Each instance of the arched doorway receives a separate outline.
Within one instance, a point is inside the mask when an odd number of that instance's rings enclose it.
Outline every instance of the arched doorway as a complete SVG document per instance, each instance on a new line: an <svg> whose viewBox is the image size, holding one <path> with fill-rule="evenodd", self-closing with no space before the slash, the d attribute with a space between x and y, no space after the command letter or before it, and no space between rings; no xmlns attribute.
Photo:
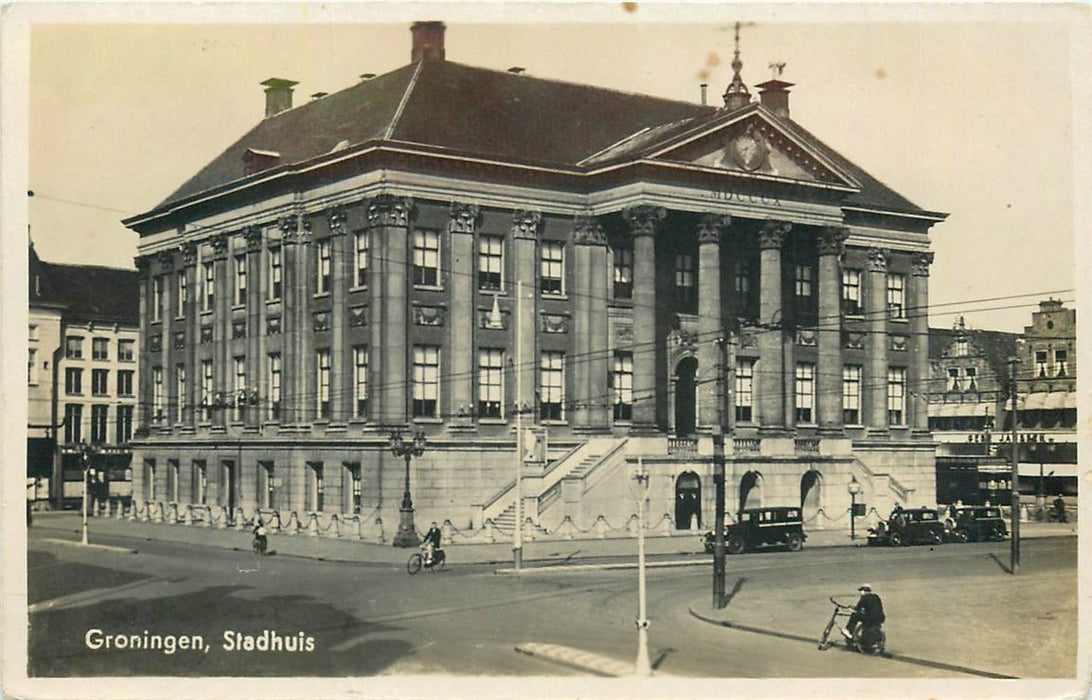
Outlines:
<svg viewBox="0 0 1092 700"><path fill-rule="evenodd" d="M800 486L802 516L805 523L812 522L817 515L822 503L822 475L818 470L810 469L804 473L801 479Z"/></svg>
<svg viewBox="0 0 1092 700"><path fill-rule="evenodd" d="M697 526L701 527L701 484L700 479L696 473L690 471L681 473L676 481L675 512L676 529L691 529L692 520L696 522Z"/></svg>
<svg viewBox="0 0 1092 700"><path fill-rule="evenodd" d="M762 506L762 476L760 472L756 471L748 471L741 478L739 490L739 509L758 508Z"/></svg>
<svg viewBox="0 0 1092 700"><path fill-rule="evenodd" d="M675 395L675 433L677 437L685 437L693 434L696 426L696 391L695 378L697 367L697 360L693 357L684 357L678 364L676 368Z"/></svg>

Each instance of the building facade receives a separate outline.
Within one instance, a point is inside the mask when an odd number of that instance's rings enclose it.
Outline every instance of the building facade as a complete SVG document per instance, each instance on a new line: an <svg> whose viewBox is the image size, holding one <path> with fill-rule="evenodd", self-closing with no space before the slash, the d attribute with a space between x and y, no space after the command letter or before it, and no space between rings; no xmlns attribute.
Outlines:
<svg viewBox="0 0 1092 700"><path fill-rule="evenodd" d="M130 442L136 424L139 344L138 287L136 271L92 266L64 265L40 261L32 245L29 250L28 391L28 498L40 505L64 506L77 504L83 495L84 474L83 451L88 453L93 498L100 503L127 503L131 495Z"/></svg>
<svg viewBox="0 0 1092 700"><path fill-rule="evenodd" d="M622 528L636 508L627 485L636 462L651 473L650 507L668 530L709 524L713 513L712 431L726 426L728 508L803 502L810 527L846 526L851 481L863 485L862 499L880 509L934 501L934 451L927 404L929 228L946 216L913 205L821 142L789 117L789 83L771 79L753 101L736 62L723 107L684 103L447 62L442 23L415 23L410 65L292 109L293 81L266 80L267 117L157 207L124 222L140 234L142 434L135 444L134 490L149 513L242 522L258 515L321 528L350 519L382 537L393 533L407 479L419 522L447 521L457 534L512 527L518 503L534 532ZM392 430L423 433L425 450L408 464L388 449ZM517 455L517 425L524 426L526 450Z"/></svg>

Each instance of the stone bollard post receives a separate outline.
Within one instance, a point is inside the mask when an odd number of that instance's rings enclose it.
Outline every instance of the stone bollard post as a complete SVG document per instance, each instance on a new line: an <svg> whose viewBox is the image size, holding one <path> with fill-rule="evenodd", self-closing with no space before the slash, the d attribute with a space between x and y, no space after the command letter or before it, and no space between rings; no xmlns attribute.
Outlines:
<svg viewBox="0 0 1092 700"><path fill-rule="evenodd" d="M453 525L449 519L445 519L441 527L443 541L447 542L451 542L455 534Z"/></svg>
<svg viewBox="0 0 1092 700"><path fill-rule="evenodd" d="M241 507L236 509L235 514L235 529L239 531L244 531L246 522L244 513Z"/></svg>
<svg viewBox="0 0 1092 700"><path fill-rule="evenodd" d="M313 537L317 537L319 534L318 522L318 518L316 513L311 513L309 521L307 528L309 536Z"/></svg>
<svg viewBox="0 0 1092 700"><path fill-rule="evenodd" d="M599 538L605 539L606 537L608 527L604 516L600 515L593 526Z"/></svg>
<svg viewBox="0 0 1092 700"><path fill-rule="evenodd" d="M337 514L333 514L331 517L331 526L332 536L335 538L341 538L340 525L340 520Z"/></svg>

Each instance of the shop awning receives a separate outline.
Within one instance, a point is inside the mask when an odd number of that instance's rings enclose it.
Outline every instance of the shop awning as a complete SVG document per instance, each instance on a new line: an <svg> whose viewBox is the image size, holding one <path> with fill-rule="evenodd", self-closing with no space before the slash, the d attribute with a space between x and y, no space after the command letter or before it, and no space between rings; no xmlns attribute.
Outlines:
<svg viewBox="0 0 1092 700"><path fill-rule="evenodd" d="M1077 409L1077 392L1067 392L1065 400L1063 407L1069 409Z"/></svg>
<svg viewBox="0 0 1092 700"><path fill-rule="evenodd" d="M1044 402L1043 410L1055 410L1065 408L1065 402L1070 393L1061 391L1047 393Z"/></svg>
<svg viewBox="0 0 1092 700"><path fill-rule="evenodd" d="M950 402L946 403L931 403L929 406L929 415L932 417L982 417L993 414L993 407L991 403L955 402Z"/></svg>
<svg viewBox="0 0 1092 700"><path fill-rule="evenodd" d="M1026 410L1026 396L1017 396L1017 410ZM1012 399L1010 398L1005 401L1004 407L1004 411L1012 411Z"/></svg>
<svg viewBox="0 0 1092 700"><path fill-rule="evenodd" d="M1042 410L1045 406L1048 394L1044 392L1033 392L1028 394L1025 400L1024 405L1020 410Z"/></svg>
<svg viewBox="0 0 1092 700"><path fill-rule="evenodd" d="M1045 477L1052 477L1075 478L1079 477L1079 465L1075 464L1044 464L1042 467L1042 475ZM1022 462L1018 464L1018 472L1020 476L1029 477L1038 477L1040 474L1040 464L1036 463L1026 463Z"/></svg>

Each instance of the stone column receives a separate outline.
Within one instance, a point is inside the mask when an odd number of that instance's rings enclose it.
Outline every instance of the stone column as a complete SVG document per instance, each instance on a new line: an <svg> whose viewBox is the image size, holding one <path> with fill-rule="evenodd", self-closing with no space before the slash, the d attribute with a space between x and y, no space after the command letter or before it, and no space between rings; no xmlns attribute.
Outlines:
<svg viewBox="0 0 1092 700"><path fill-rule="evenodd" d="M930 376L928 319L929 311L929 270L934 258L934 252L920 252L913 255L911 268L912 300L912 307L909 314L911 331L911 360L908 380L909 388L911 419L909 423L915 432L929 433L928 412L928 381Z"/></svg>
<svg viewBox="0 0 1092 700"><path fill-rule="evenodd" d="M200 330L199 293L197 283L198 255L198 246L192 242L187 242L179 246L186 280L187 298L183 313L187 321L185 358L187 386L187 394L183 399L184 410L181 422L194 426L198 419L196 406L200 403L200 370L197 358L197 347L200 341Z"/></svg>
<svg viewBox="0 0 1092 700"><path fill-rule="evenodd" d="M862 381L867 389L863 392L868 398L867 424L870 433L887 432L887 377L888 363L887 310L886 295L888 262L890 258L890 250L869 249L869 266L866 305L867 330L865 375Z"/></svg>
<svg viewBox="0 0 1092 700"><path fill-rule="evenodd" d="M167 250L157 254L157 266L162 288L161 347L160 363L162 368L163 391L162 424L166 426L172 425L179 417L175 415L175 398L177 391L175 376L173 338L173 321L175 313L171 302L176 281L174 277L174 251Z"/></svg>
<svg viewBox="0 0 1092 700"><path fill-rule="evenodd" d="M573 233L575 270L574 311L574 353L576 357L571 365L574 372L575 399L582 408L578 409L576 425L587 430L600 431L609 429L610 419L608 380L610 369L608 350L609 325L607 317L608 279L606 265L606 235L595 217L578 217L574 223Z"/></svg>
<svg viewBox="0 0 1092 700"><path fill-rule="evenodd" d="M775 431L784 430L787 425L785 411L788 391L784 384L784 374L786 369L783 326L781 248L788 233L791 229L791 224L785 222L767 221L760 233L760 323L771 326L759 334L760 361L756 367L758 398L759 420L762 428Z"/></svg>
<svg viewBox="0 0 1092 700"><path fill-rule="evenodd" d="M469 428L472 424L472 415L476 412L474 339L477 327L477 313L475 305L476 273L475 233L481 219L479 205L453 202L450 208L449 232L451 265L449 311L446 326L449 354L448 366L444 373L449 375L449 415L455 417L448 420L450 428Z"/></svg>
<svg viewBox="0 0 1092 700"><path fill-rule="evenodd" d="M246 301L246 343L245 364L247 393L243 415L246 426L256 426L261 424L264 402L260 399L263 395L259 390L259 378L263 375L261 356L259 349L259 339L264 335L263 318L264 303L261 280L263 272L262 257L263 232L260 226L249 226L243 231L246 242L246 270L247 278Z"/></svg>
<svg viewBox="0 0 1092 700"><path fill-rule="evenodd" d="M697 424L700 429L707 430L720 420L718 393L719 380L722 373L721 353L717 341L724 331L722 318L720 248L722 230L730 224L730 217L725 215L707 214L701 219L697 230L699 245L698 276L698 373L697 399L698 409Z"/></svg>
<svg viewBox="0 0 1092 700"><path fill-rule="evenodd" d="M148 348L153 329L151 322L152 314L150 307L152 276L152 260L150 256L140 256L135 258L135 263L138 269L139 316L141 325L140 346L137 350L138 354L137 392L138 398L138 425L147 428L151 423L152 410L151 367L151 355ZM134 475L141 471L134 466ZM62 336L61 343L66 342ZM139 493L134 489L134 494Z"/></svg>
<svg viewBox="0 0 1092 700"><path fill-rule="evenodd" d="M313 319L312 315L315 290L315 257L313 248L310 215L301 214L296 217L297 226L296 233L298 244L296 257L298 297L293 311L297 317L298 354L295 372L296 384L296 414L300 423L309 424L316 418L317 390Z"/></svg>
<svg viewBox="0 0 1092 700"><path fill-rule="evenodd" d="M229 270L227 260L231 237L227 234L219 234L212 238L214 279L213 340L213 387L214 397L218 396L223 404L229 403L228 384L230 353L231 302L228 282ZM212 410L212 424L217 425L226 425L229 420L229 408L225 407Z"/></svg>
<svg viewBox="0 0 1092 700"><path fill-rule="evenodd" d="M343 207L334 207L327 212L326 220L330 230L331 264L331 307L330 318L331 338L330 353L331 357L330 384L330 422L343 424L352 414L349 405L353 394L346 391L345 375L352 372L352 364L347 354L351 351L347 346L348 292L352 271L349 266L352 256L347 244L350 237L346 235L346 213Z"/></svg>
<svg viewBox="0 0 1092 700"><path fill-rule="evenodd" d="M633 294L633 415L631 433L647 433L655 431L657 419L657 392L656 377L657 373L656 284L655 235L657 227L666 215L666 209L645 205L627 208L623 213L633 237L634 251Z"/></svg>
<svg viewBox="0 0 1092 700"><path fill-rule="evenodd" d="M298 275L296 262L299 245L296 229L297 225L294 217L285 217L278 223L281 230L282 269L281 330L282 337L280 425L292 425L300 422L297 406L296 374L298 365L299 339L298 318L294 310L301 304L302 288Z"/></svg>
<svg viewBox="0 0 1092 700"><path fill-rule="evenodd" d="M535 384L537 373L536 335L538 327L537 300L537 244L542 225L542 213L537 211L519 210L514 213L512 230L515 278L510 286L513 300L512 327L512 355L516 381L522 385L522 400L528 410L524 418L529 421L533 419L535 406ZM520 306L517 302L518 282L522 282L523 291L522 306L522 317L515 312ZM516 343L522 343L522 367L515 367ZM513 386L512 399L514 404L517 392Z"/></svg>
<svg viewBox="0 0 1092 700"><path fill-rule="evenodd" d="M377 243L375 258L385 258L382 277L371 277L372 286L381 288L381 314L368 320L379 328L378 345L373 346L370 356L380 355L383 372L373 385L380 395L381 414L373 416L373 420L380 425L402 425L408 422L410 412L408 401L411 378L407 366L407 359L411 350L408 346L408 286L409 282L408 253L408 233L414 210L413 199L383 194L372 199L367 208L367 223L373 234L373 242Z"/></svg>
<svg viewBox="0 0 1092 700"><path fill-rule="evenodd" d="M839 432L843 424L842 401L842 354L840 305L841 301L840 287L841 279L840 259L844 252L844 242L847 232L844 227L826 227L819 233L818 307L817 423L821 431Z"/></svg>

